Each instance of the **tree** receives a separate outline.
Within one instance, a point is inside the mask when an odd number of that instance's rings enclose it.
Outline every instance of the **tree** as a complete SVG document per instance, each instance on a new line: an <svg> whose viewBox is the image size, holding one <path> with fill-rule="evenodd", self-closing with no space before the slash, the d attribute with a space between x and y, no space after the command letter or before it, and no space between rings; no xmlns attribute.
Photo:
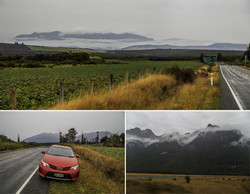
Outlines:
<svg viewBox="0 0 250 194"><path fill-rule="evenodd" d="M97 135L95 139L95 142L98 143L99 141L99 132L97 130Z"/></svg>
<svg viewBox="0 0 250 194"><path fill-rule="evenodd" d="M86 137L85 139L84 135L82 131L81 142L81 144L85 144L86 142Z"/></svg>
<svg viewBox="0 0 250 194"><path fill-rule="evenodd" d="M249 61L250 59L250 42L249 45L247 49L244 54L244 57L246 55Z"/></svg>
<svg viewBox="0 0 250 194"><path fill-rule="evenodd" d="M18 142L19 144L20 140L19 134L18 133L17 143Z"/></svg>
<svg viewBox="0 0 250 194"><path fill-rule="evenodd" d="M125 135L126 134L122 133L121 132L120 139L122 146L124 146L125 140Z"/></svg>
<svg viewBox="0 0 250 194"><path fill-rule="evenodd" d="M74 128L70 128L68 131L68 132L65 136L67 139L69 143L74 143L75 142L75 138L77 134L77 132Z"/></svg>
<svg viewBox="0 0 250 194"><path fill-rule="evenodd" d="M204 63L204 59L203 61L204 54L202 52L200 55L200 60L203 64Z"/></svg>
<svg viewBox="0 0 250 194"><path fill-rule="evenodd" d="M217 61L221 61L222 59L222 54L219 52L217 55Z"/></svg>
<svg viewBox="0 0 250 194"><path fill-rule="evenodd" d="M101 138L100 142L104 144L104 145L108 145L107 144L109 141L110 140L106 134L105 136Z"/></svg>

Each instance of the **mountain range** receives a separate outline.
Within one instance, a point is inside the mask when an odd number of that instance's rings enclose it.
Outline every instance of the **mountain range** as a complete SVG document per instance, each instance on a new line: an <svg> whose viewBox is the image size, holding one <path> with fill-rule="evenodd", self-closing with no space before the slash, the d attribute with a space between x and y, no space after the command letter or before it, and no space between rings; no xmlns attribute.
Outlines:
<svg viewBox="0 0 250 194"><path fill-rule="evenodd" d="M250 139L246 137L237 129L222 129L216 125L208 124L205 128L197 130L191 133L182 134L176 133L166 134L159 136L155 135L150 129L142 130L139 128L135 128L127 130L126 135L126 141L127 172L146 173L200 174L213 174L217 175L221 174L232 175L250 175Z"/></svg>
<svg viewBox="0 0 250 194"><path fill-rule="evenodd" d="M177 38L173 38L165 39L161 41L155 41L153 38L132 33L111 33L83 33L77 32L73 33L57 31L53 31L51 32L34 32L30 34L23 34L15 36L14 40L23 42L26 44L58 47L58 46L78 48L90 48L100 50L141 50L164 49L169 49L210 50L221 50L244 51L247 49L248 45L246 44L219 43L210 44L212 41L192 40Z"/></svg>
<svg viewBox="0 0 250 194"><path fill-rule="evenodd" d="M123 48L122 50L142 50L161 49L182 49L201 50L228 50L243 51L247 50L248 45L246 44L241 44L223 43L214 43L214 44L202 46L201 45L179 46L166 44L162 45L155 45L151 44L143 45L135 45Z"/></svg>
<svg viewBox="0 0 250 194"><path fill-rule="evenodd" d="M133 40L138 42L143 41L154 41L154 39L139 35L130 33L123 33L119 34L115 33L65 33L58 31L55 31L51 32L34 32L31 34L24 34L16 36L15 39L18 40L24 41L25 40L58 40L73 39L71 38L78 39L84 39L103 40L124 40L128 39L129 40Z"/></svg>
<svg viewBox="0 0 250 194"><path fill-rule="evenodd" d="M31 137L24 139L25 142L29 142L46 143L58 143L59 141L59 134L57 133L41 133L36 135L35 135ZM96 138L97 134L96 132L92 132L88 133L84 133L84 137L89 141L91 141ZM99 139L107 135L109 138L112 134L113 133L106 131L100 131L99 134ZM77 140L81 141L81 136L83 134L81 134L77 136L76 137L76 142Z"/></svg>

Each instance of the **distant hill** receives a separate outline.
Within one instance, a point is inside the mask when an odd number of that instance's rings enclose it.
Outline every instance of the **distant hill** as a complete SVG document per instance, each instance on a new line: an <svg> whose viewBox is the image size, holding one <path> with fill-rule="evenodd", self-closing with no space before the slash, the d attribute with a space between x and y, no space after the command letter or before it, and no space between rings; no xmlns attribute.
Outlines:
<svg viewBox="0 0 250 194"><path fill-rule="evenodd" d="M29 142L46 143L58 143L59 141L59 134L57 133L42 133L37 135L24 139L25 142ZM96 132L91 132L89 133L84 133L84 137L87 138L88 141L92 141L96 136L97 135ZM100 131L99 134L99 139L100 139L106 135L109 137L113 134L112 133L107 131ZM76 135L76 140L80 140L81 142L81 135L80 133L77 137Z"/></svg>
<svg viewBox="0 0 250 194"><path fill-rule="evenodd" d="M53 51L39 51L31 50L27 45L23 44L16 44L4 43L0 43L0 53L4 56L13 56L17 55L26 56L32 56L38 54L54 54L59 52Z"/></svg>
<svg viewBox="0 0 250 194"><path fill-rule="evenodd" d="M37 135L24 139L25 142L30 142L45 143L58 143L59 141L59 134L57 133L42 133Z"/></svg>
<svg viewBox="0 0 250 194"><path fill-rule="evenodd" d="M129 33L123 33L119 34L115 33L65 33L58 31L55 31L51 32L35 32L31 34L24 34L16 36L15 39L18 40L24 41L29 40L56 40L73 39L71 38L78 39L86 39L105 40L124 40L129 39L137 41L154 41L152 40L154 39L143 36L135 34Z"/></svg>
<svg viewBox="0 0 250 194"><path fill-rule="evenodd" d="M153 135L151 130L147 128L147 133L150 133L151 135L145 138L145 131L138 128L127 130L126 139L127 172L148 173L161 173L196 174L216 174L239 175L250 175L250 139L245 137L238 129L222 129L216 125L209 124L204 128L191 133L181 134L177 133L167 134L160 136Z"/></svg>
<svg viewBox="0 0 250 194"><path fill-rule="evenodd" d="M179 46L164 44L166 45L155 45L151 44L143 45L136 45L127 47L122 49L123 50L141 50L160 49L182 49L201 50L227 50L244 51L247 49L248 45L246 44L241 44L223 43L216 43L214 44L213 44L205 46L198 46L200 45L194 46Z"/></svg>

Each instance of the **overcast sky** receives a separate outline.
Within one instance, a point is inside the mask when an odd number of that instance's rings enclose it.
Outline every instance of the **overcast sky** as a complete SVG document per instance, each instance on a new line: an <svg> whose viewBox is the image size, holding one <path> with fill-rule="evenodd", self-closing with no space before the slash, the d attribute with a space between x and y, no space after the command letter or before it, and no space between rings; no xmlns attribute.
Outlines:
<svg viewBox="0 0 250 194"><path fill-rule="evenodd" d="M71 128L75 128L79 135L83 130L83 133L93 132L100 131L108 131L119 134L125 131L124 116L125 113L121 111L90 111L86 112L80 111L0 111L0 134L3 134L16 141L17 139L17 135L19 132L21 140L31 136L46 132L49 133L57 133L60 131L65 133Z"/></svg>
<svg viewBox="0 0 250 194"><path fill-rule="evenodd" d="M83 0L4 0L0 0L0 42L7 42L17 35L22 34L28 34L34 32L46 32L58 30L65 32L113 32L117 33L130 32L151 37L158 41L170 38L180 38L196 40L206 40L214 42L249 43L250 39L250 0Z"/></svg>
<svg viewBox="0 0 250 194"><path fill-rule="evenodd" d="M167 134L175 132L178 132L183 134L187 132L192 132L198 129L205 128L209 123L215 125L219 125L223 129L237 129L241 131L244 135L250 138L250 111L229 111L231 112L225 111L173 111L146 111L127 111L126 116L126 128L129 129L136 127L143 129L150 129L157 135Z"/></svg>

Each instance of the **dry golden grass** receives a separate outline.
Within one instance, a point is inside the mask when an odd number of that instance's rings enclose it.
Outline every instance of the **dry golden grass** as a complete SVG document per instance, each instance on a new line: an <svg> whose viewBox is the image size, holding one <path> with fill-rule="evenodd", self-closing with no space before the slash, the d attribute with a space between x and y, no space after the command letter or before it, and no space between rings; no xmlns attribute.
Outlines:
<svg viewBox="0 0 250 194"><path fill-rule="evenodd" d="M125 174L124 159L119 159L111 157L96 151L94 151L85 147L72 145L73 146L71 146L75 153L79 154L81 157L88 161L97 169L103 172L107 177L111 178L116 181L123 183Z"/></svg>
<svg viewBox="0 0 250 194"><path fill-rule="evenodd" d="M68 109L77 110L107 110L105 109L113 110L111 109L117 110L146 109L156 109L157 104L167 97L173 95L177 85L176 81L173 76L161 75L153 75L135 82L133 82L126 86L124 85L119 86L111 92L106 92L91 95L87 95L82 98L76 99L68 102L64 104L59 104L51 109L58 110L70 110Z"/></svg>
<svg viewBox="0 0 250 194"><path fill-rule="evenodd" d="M213 68L214 87L211 87L211 76L208 72L211 68L208 66L203 66L195 73L198 75L193 84L178 84L172 75L151 75L138 81L134 81L127 85L123 84L119 86L111 92L103 91L90 95L86 95L80 98L72 100L63 104L58 104L50 109L57 110L208 110L219 109L220 99L219 78L218 65ZM208 77L201 76L208 73Z"/></svg>
<svg viewBox="0 0 250 194"><path fill-rule="evenodd" d="M140 190L142 188L137 188L132 185L133 181L138 181L147 184L151 183L152 186L159 185L163 183L167 183L168 185L173 186L167 189L162 187L160 191L155 193L176 193L173 189L178 189L178 185L183 191L176 192L181 193L187 192L194 193L242 193L242 194L250 192L250 178L245 176L233 176L201 175L189 175L191 181L188 184L185 179L185 175L167 175L169 176L173 176L176 178L153 178L152 173L150 178L127 178L127 185L126 185L128 193L135 193L139 192L132 189L136 189ZM144 191L144 193L149 193L149 191ZM164 175L159 175L162 176Z"/></svg>
<svg viewBox="0 0 250 194"><path fill-rule="evenodd" d="M219 74L218 72L214 72L214 85L215 86L211 87L211 81L210 77L198 77L193 84L185 84L179 87L175 95L158 104L157 109L176 110L203 110L220 109L219 104L220 90L218 86L219 82Z"/></svg>
<svg viewBox="0 0 250 194"><path fill-rule="evenodd" d="M78 160L80 165L80 172L79 179L73 182L63 181L50 181L49 192L53 194L70 193L112 193L110 194L124 193L124 178L125 174L124 169L124 160L120 160L112 158L113 157L108 157L98 152L83 147L77 146L72 146L75 152L81 156Z"/></svg>

